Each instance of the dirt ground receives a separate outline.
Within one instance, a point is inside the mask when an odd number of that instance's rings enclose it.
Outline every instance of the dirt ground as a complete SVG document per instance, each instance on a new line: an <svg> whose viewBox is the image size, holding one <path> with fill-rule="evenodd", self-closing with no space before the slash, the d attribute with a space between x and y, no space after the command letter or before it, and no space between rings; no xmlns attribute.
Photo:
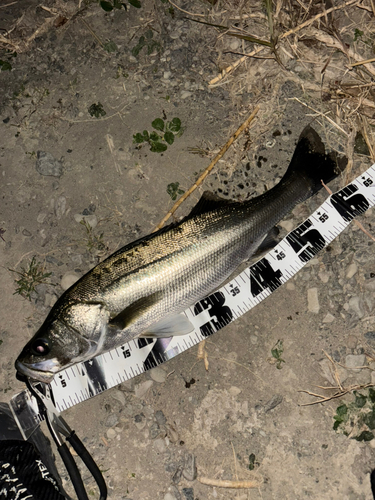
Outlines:
<svg viewBox="0 0 375 500"><path fill-rule="evenodd" d="M153 230L173 204L172 193L189 189L227 140L259 104L260 110L250 126L219 163L201 187L184 203L175 216L185 215L206 189L228 198L245 199L269 189L282 177L304 125L312 124L327 146L349 156L349 171L330 185L334 192L372 165L373 89L374 65L347 66L373 57L374 14L372 1L337 3L306 2L276 1L273 5L273 29L262 2L202 2L188 0L176 6L160 0L142 0L140 9L127 2L107 12L97 3L35 1L0 3L0 113L1 147L0 276L2 287L0 334L0 400L6 402L25 387L15 379L14 362L22 347L38 328L63 289L61 285L68 272L81 276L121 246ZM369 473L375 466L375 439L365 440L373 428L367 419L360 419L359 395L367 397L367 412L372 415L371 392L363 387L375 382L375 352L374 313L375 267L372 240L353 224L294 277L260 305L207 340L208 371L194 347L169 362L64 412L64 417L77 432L104 472L111 499L134 500L278 499L371 500ZM169 121L179 117L183 131L163 153L151 152L148 143L134 144L133 135L153 130L151 124L157 117ZM32 292L29 300L18 293L15 281L34 258L50 276ZM295 209L281 224L281 237L300 223L328 196L322 192ZM224 30L190 20L230 27L237 34L249 34L266 41L279 39L275 49L226 34ZM201 479L254 481L254 487L236 490L202 484ZM358 417L347 422L346 434L333 430L338 407L343 404ZM321 404L302 406L317 400L303 390L330 396L341 391L344 395ZM370 232L374 212L370 209L360 220ZM97 496L94 482L85 472L85 480L92 499ZM282 340L281 366L270 352ZM239 61L244 53L252 54L221 78L222 70ZM59 467L66 488L71 490L61 463Z"/></svg>

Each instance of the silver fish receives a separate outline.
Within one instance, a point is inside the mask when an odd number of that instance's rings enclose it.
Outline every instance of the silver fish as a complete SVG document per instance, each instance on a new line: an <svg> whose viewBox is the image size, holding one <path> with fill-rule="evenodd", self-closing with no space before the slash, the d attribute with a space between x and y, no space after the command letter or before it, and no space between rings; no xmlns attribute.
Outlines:
<svg viewBox="0 0 375 500"><path fill-rule="evenodd" d="M287 171L281 181L266 193L242 203L216 199L206 192L190 214L180 222L144 237L120 249L86 274L61 296L34 337L27 343L16 361L16 368L19 373L43 382L50 382L57 372L79 362L85 361L139 336L168 337L190 333L194 329L183 311L215 290L234 272L239 265L250 258L259 248L268 244L267 237L282 218L300 202L307 199L322 187L321 180L326 183L333 179L346 163L346 159L338 157L335 153L325 154L325 148L319 136L310 126L302 133Z"/></svg>

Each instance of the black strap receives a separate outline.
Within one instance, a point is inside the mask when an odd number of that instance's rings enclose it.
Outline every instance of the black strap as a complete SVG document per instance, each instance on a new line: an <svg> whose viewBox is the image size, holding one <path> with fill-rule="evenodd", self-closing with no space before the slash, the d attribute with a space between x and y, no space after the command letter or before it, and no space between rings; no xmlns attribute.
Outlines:
<svg viewBox="0 0 375 500"><path fill-rule="evenodd" d="M65 500L66 497L62 495L59 489L58 483L54 476L50 473L32 444L26 441L14 440L7 440L5 441L0 441L0 499L13 500L21 498L28 498L28 500Z"/></svg>

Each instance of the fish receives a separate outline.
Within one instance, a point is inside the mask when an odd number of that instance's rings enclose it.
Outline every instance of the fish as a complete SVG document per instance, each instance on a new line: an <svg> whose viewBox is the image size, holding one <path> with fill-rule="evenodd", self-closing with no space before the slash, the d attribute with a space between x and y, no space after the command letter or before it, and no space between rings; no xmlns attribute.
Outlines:
<svg viewBox="0 0 375 500"><path fill-rule="evenodd" d="M347 159L334 152L326 154L324 144L316 131L308 125L302 132L287 170L280 182L263 194L242 202L221 199L206 191L187 217L141 238L123 247L97 265L62 294L35 335L25 346L15 362L17 374L45 383L51 382L56 373L77 363L86 361L139 337L167 337L189 334L194 328L183 311L214 291L230 277L241 264L248 261L258 251L276 244L273 237L276 225L299 203L309 198L322 188L322 182L327 183L336 177L346 166Z"/></svg>

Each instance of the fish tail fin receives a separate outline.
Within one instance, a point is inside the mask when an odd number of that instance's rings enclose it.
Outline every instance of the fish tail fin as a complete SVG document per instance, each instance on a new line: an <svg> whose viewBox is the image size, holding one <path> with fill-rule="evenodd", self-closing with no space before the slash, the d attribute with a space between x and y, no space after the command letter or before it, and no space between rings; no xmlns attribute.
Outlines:
<svg viewBox="0 0 375 500"><path fill-rule="evenodd" d="M302 132L300 136L291 161L287 171L284 177L285 181L289 177L297 175L301 175L309 182L311 190L310 195L314 194L323 187L322 181L326 184L338 176L345 168L347 164L347 157L338 155L335 151L326 154L324 145L318 133L311 127L307 126Z"/></svg>

